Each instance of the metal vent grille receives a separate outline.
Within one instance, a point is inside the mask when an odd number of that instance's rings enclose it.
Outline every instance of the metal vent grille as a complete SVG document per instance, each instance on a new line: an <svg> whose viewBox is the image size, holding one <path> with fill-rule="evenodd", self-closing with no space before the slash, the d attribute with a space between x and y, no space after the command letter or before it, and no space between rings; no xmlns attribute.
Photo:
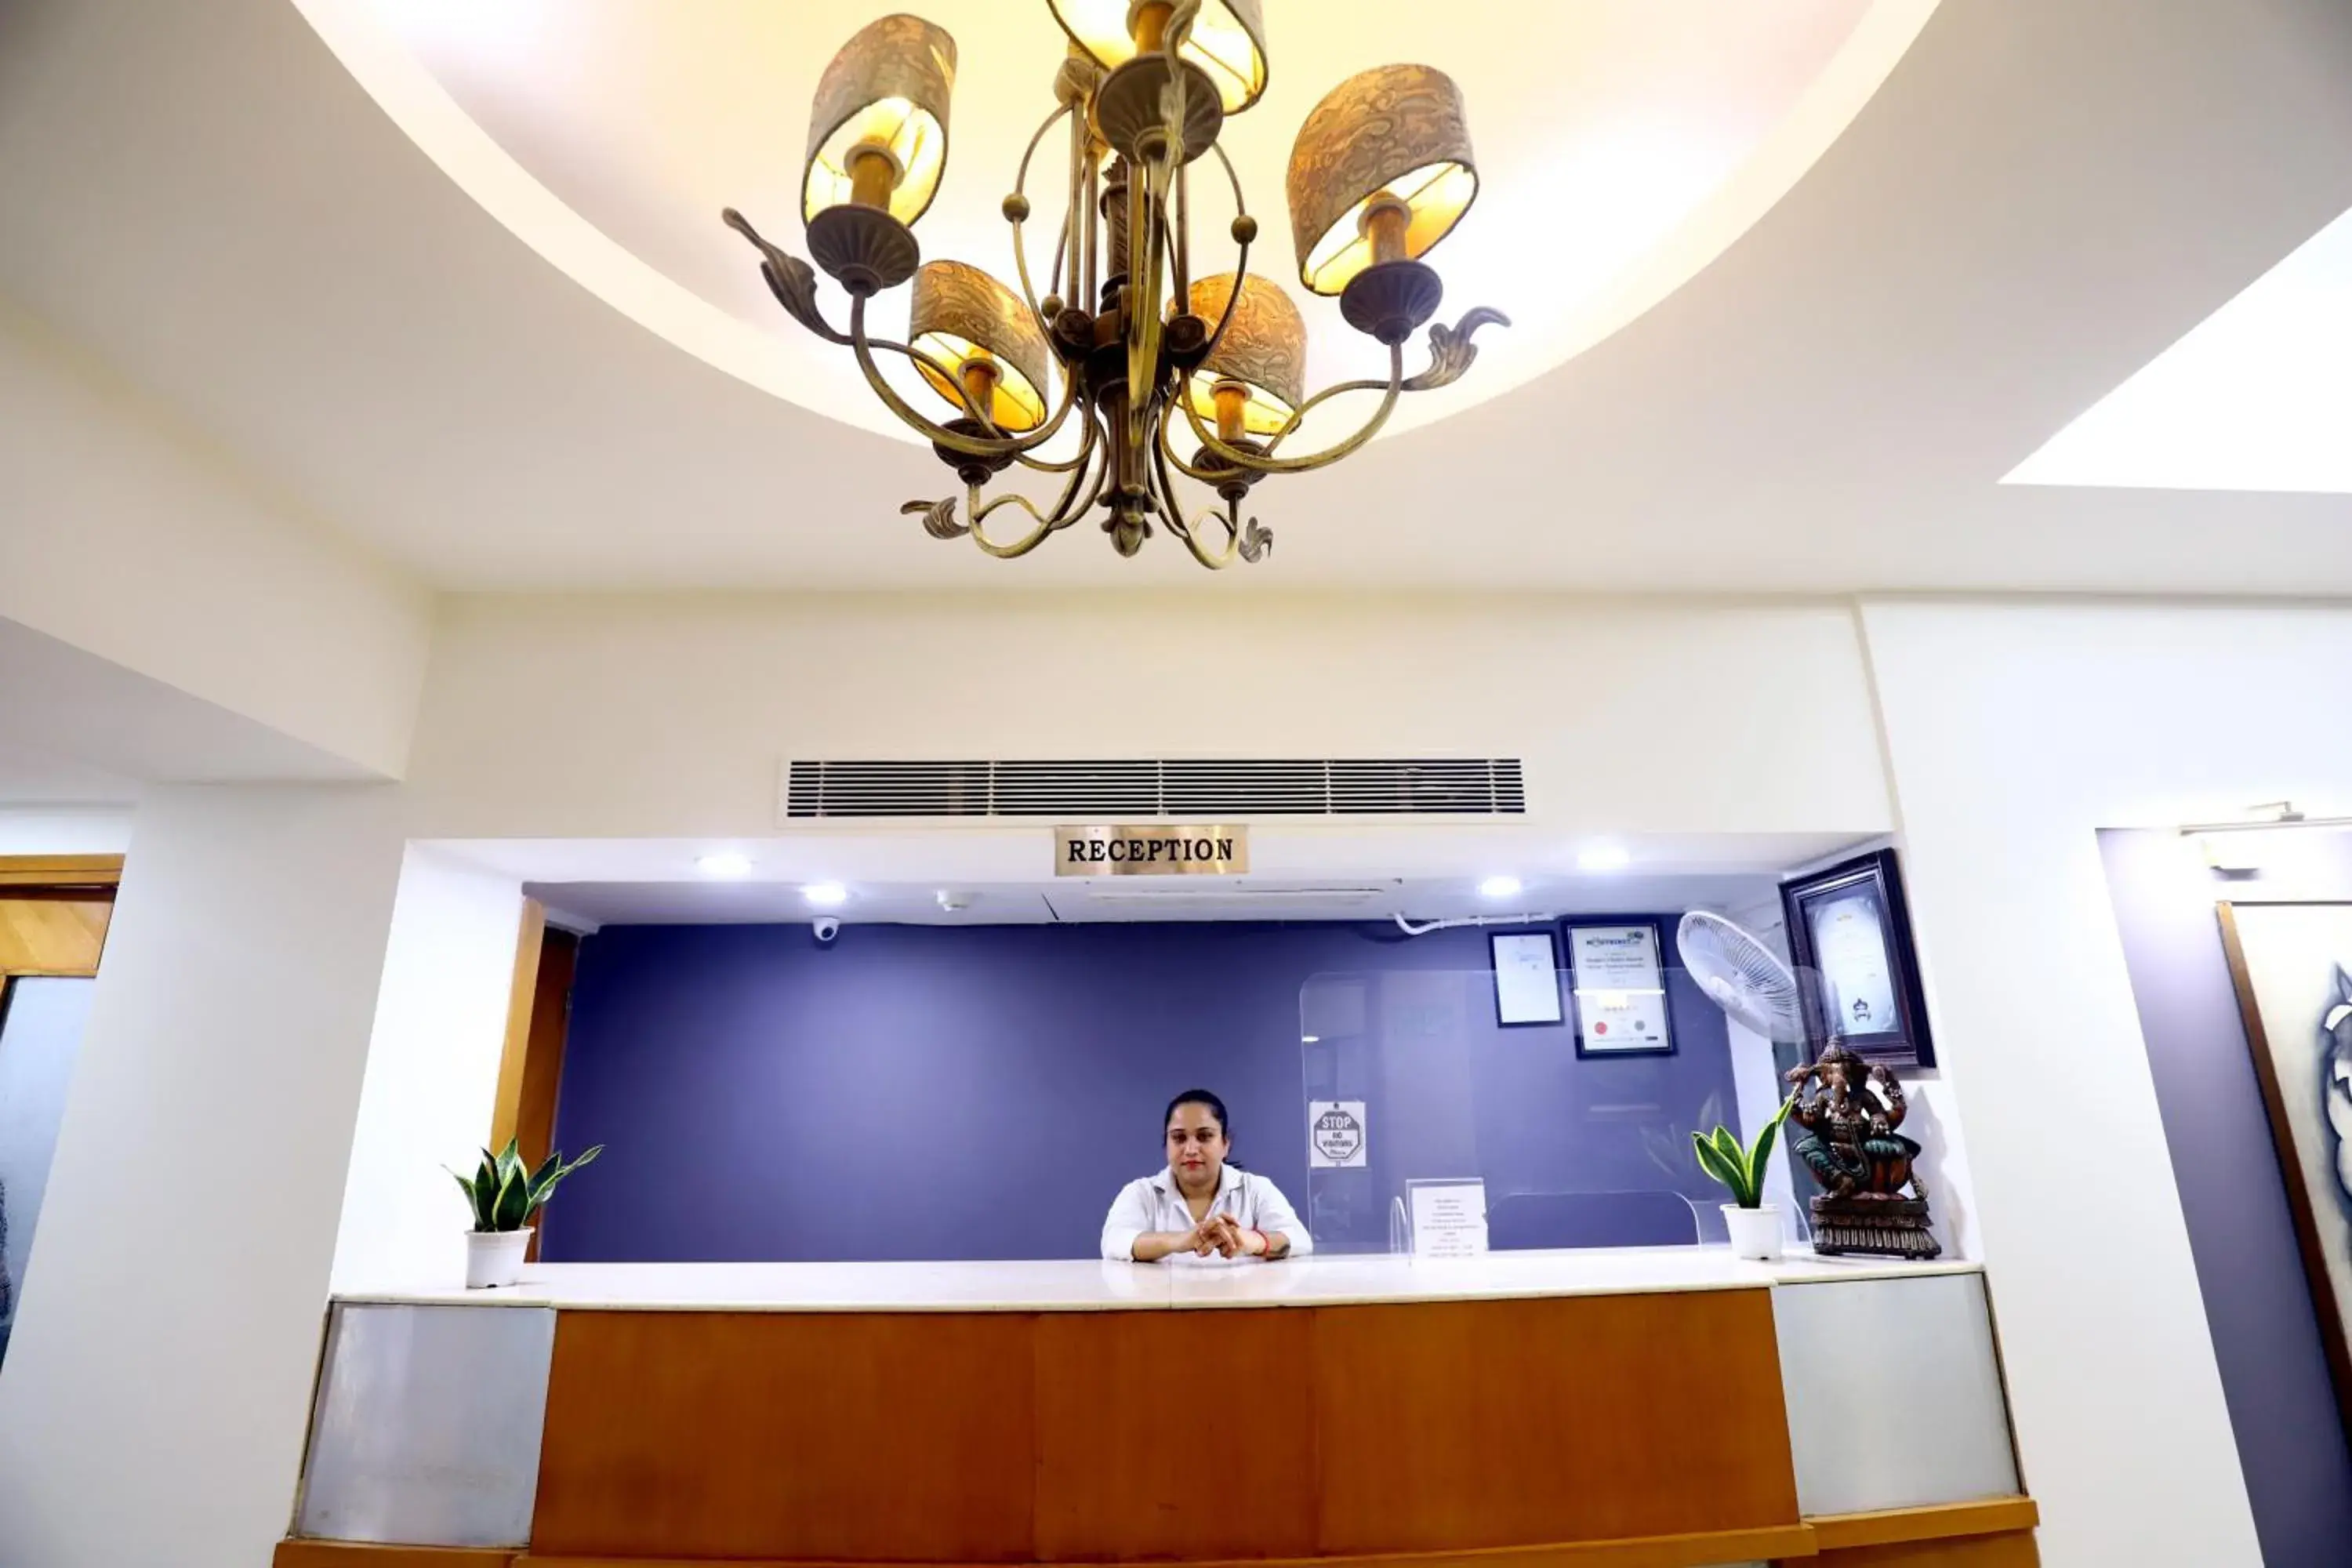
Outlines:
<svg viewBox="0 0 2352 1568"><path fill-rule="evenodd" d="M995 817L1118 818L1383 815L1516 816L1526 813L1522 763L1517 759L1302 760L1060 762L911 761L898 762L793 761L787 770L783 815L788 818Z"/></svg>

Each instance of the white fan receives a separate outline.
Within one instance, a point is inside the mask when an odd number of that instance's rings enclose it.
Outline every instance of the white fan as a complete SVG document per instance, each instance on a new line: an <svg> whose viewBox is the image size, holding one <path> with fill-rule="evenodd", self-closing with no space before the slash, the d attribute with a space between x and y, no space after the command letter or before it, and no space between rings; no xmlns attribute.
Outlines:
<svg viewBox="0 0 2352 1568"><path fill-rule="evenodd" d="M1677 929L1677 947L1683 963L1712 1001L1751 1031L1777 1042L1793 1042L1804 1039L1804 1025L1795 974L1759 938L1718 915L1694 910L1684 916Z"/></svg>

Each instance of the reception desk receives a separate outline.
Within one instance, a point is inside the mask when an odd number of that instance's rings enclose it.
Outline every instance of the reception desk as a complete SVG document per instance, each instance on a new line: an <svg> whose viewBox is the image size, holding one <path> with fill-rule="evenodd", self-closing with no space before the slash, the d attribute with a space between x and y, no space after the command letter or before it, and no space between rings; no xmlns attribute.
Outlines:
<svg viewBox="0 0 2352 1568"><path fill-rule="evenodd" d="M278 1568L608 1568L670 1564L1246 1563L1663 1568L1776 1561L2011 1568L2034 1563L2032 1503L2021 1494L1982 1276L1973 1266L1814 1260L1745 1265L1713 1248L1499 1254L1450 1262L1320 1256L1273 1265L996 1264L551 1266L511 1291L349 1295L333 1305L294 1535L279 1549Z"/></svg>

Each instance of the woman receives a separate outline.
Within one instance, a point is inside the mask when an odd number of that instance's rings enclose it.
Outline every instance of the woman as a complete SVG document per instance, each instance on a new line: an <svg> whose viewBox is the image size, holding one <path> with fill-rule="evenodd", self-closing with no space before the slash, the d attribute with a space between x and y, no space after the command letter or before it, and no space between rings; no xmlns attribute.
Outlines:
<svg viewBox="0 0 2352 1568"><path fill-rule="evenodd" d="M1227 1163L1230 1142L1225 1106L1213 1092L1191 1089L1171 1100L1164 1120L1167 1168L1127 1184L1110 1208L1102 1234L1102 1254L1108 1259L1155 1262L1174 1255L1274 1259L1312 1252L1312 1238L1286 1198L1271 1182Z"/></svg>

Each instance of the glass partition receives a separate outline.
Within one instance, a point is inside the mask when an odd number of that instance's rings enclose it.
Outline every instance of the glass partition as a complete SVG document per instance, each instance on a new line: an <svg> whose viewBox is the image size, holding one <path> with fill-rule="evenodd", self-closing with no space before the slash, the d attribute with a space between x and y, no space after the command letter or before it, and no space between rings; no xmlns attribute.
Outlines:
<svg viewBox="0 0 2352 1568"><path fill-rule="evenodd" d="M1746 1139L1740 1084L1765 1116L1779 1098L1772 1076L1795 1061L1794 1047L1778 1048L1730 1024L1682 968L1665 970L1664 995L1583 997L1583 1023L1568 972L1557 971L1559 1022L1502 1023L1496 970L1396 969L1316 973L1300 987L1301 1091L1310 1153L1303 1209L1318 1249L1339 1253L1410 1249L1409 1184L1462 1179L1483 1181L1492 1249L1690 1245L1727 1239L1719 1206L1727 1197L1697 1166L1690 1134L1727 1125ZM1786 1195L1780 1199L1791 1239L1801 1233Z"/></svg>

